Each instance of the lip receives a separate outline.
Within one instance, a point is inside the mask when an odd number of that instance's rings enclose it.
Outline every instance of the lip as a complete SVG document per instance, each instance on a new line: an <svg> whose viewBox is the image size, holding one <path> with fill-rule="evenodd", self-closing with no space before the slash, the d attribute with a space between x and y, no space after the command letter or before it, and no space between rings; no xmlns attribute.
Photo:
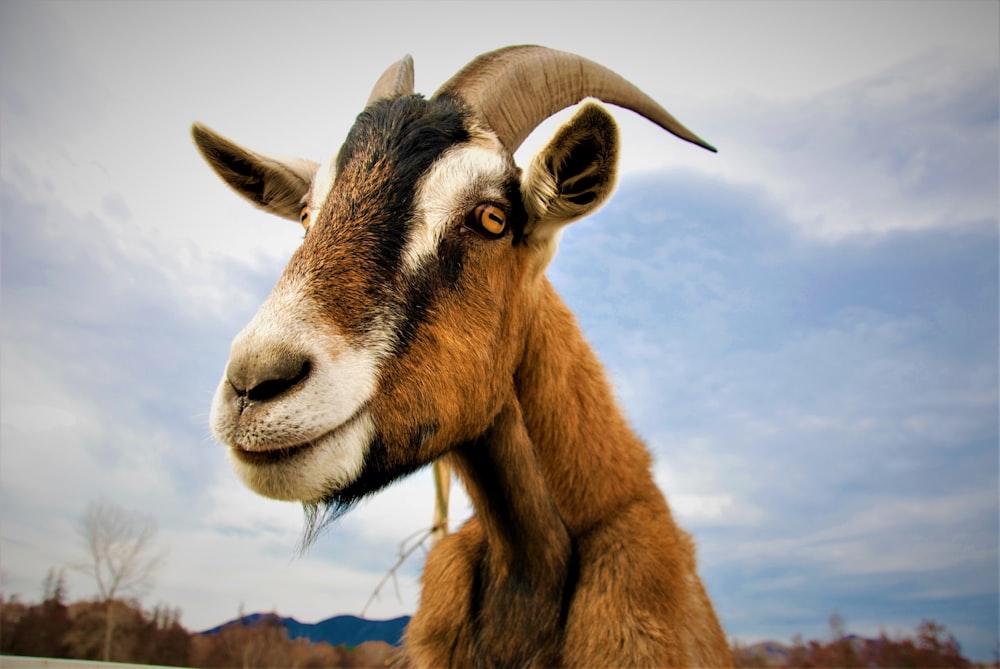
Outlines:
<svg viewBox="0 0 1000 669"><path fill-rule="evenodd" d="M310 450L315 444L325 439L330 432L316 440L293 446L282 447L274 449L259 451L260 450L250 451L238 445L231 447L232 452L240 461L250 465L263 466L277 463L291 459L304 452Z"/></svg>
<svg viewBox="0 0 1000 669"><path fill-rule="evenodd" d="M316 438L299 444L269 448L262 450L249 450L237 444L231 445L231 450L235 457L244 463L256 466L268 466L288 461L309 451L320 444L327 442L335 438L356 423L366 411L368 403L365 403L353 414L341 424Z"/></svg>

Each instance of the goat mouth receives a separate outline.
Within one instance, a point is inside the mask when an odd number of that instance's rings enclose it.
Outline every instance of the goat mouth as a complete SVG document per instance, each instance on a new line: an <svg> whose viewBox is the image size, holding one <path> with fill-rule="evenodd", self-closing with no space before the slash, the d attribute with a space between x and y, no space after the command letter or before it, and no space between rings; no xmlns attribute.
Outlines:
<svg viewBox="0 0 1000 669"><path fill-rule="evenodd" d="M346 420L337 426L314 439L301 443L271 448L250 450L238 444L231 445L231 451L238 460L246 464L256 466L266 466L286 462L299 456L311 450L315 447L336 438L357 422L364 413L368 404L364 404Z"/></svg>
<svg viewBox="0 0 1000 669"><path fill-rule="evenodd" d="M242 462L256 466L264 466L286 461L312 448L315 444L324 439L326 435L316 440L293 446L288 446L262 451L258 450L250 451L238 445L232 447L232 453Z"/></svg>

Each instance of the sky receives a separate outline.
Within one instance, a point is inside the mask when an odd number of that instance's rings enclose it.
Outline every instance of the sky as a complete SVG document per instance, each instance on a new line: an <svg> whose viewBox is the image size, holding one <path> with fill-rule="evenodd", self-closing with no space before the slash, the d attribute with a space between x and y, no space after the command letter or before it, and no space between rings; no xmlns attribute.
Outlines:
<svg viewBox="0 0 1000 669"><path fill-rule="evenodd" d="M826 637L833 612L857 635L910 632L926 617L947 626L969 657L992 659L1000 628L998 422L998 140L1000 5L994 2L476 2L20 2L1 0L0 22L0 590L37 602L48 569L65 567L70 599L94 597L96 586L72 567L84 557L76 527L88 501L105 499L156 519L166 558L143 602L178 607L189 630L206 629L246 611L273 611L309 622L362 609L406 538L431 524L432 482L426 470L400 482L339 520L302 556L295 554L304 524L300 506L258 498L237 480L207 428L209 405L233 338L260 305L302 236L298 227L254 210L228 190L201 161L188 135L195 119L264 153L324 159L337 149L382 70L408 52L415 58L417 91L429 94L477 54L509 44L536 43L585 55L633 81L721 151L715 155L684 144L629 111L611 108L621 127L622 159L618 191L600 211L568 228L548 273L607 368L622 407L655 456L655 474L681 524L697 541L700 571L728 636L748 642ZM372 618L411 614L419 601L420 550L367 610ZM516 154L524 166L569 112L546 121ZM472 512L459 491L450 503L453 528Z"/></svg>

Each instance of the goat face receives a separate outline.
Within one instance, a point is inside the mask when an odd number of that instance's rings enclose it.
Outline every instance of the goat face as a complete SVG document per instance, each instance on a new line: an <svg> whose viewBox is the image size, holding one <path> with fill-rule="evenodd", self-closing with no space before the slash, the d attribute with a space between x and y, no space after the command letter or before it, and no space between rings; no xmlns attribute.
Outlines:
<svg viewBox="0 0 1000 669"><path fill-rule="evenodd" d="M585 104L522 174L511 155L530 128L510 128L478 98L467 68L429 100L412 94L412 62L405 59L384 74L335 159L321 166L307 161L281 161L249 151L196 124L194 140L213 169L242 196L279 215L304 221L308 231L268 299L232 344L231 356L213 403L211 422L214 435L228 447L234 467L248 486L265 496L341 508L485 432L513 391L525 328L534 315L532 300L563 224L585 215L602 203L613 187L617 158L617 130L611 116L597 104ZM527 125L536 124L559 108L578 102L580 97L533 111ZM494 53L522 56L521 47ZM610 101L635 109L636 105L612 96Z"/></svg>

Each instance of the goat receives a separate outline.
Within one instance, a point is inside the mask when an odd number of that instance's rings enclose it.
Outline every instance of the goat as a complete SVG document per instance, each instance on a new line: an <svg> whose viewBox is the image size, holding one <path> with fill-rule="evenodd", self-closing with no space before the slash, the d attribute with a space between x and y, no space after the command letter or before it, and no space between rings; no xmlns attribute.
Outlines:
<svg viewBox="0 0 1000 669"><path fill-rule="evenodd" d="M615 185L618 154L618 127L605 108L587 100L522 173L512 154L541 120L590 96L635 111L682 139L715 151L640 90L615 73L583 57L535 46L518 46L483 54L461 70L429 99L413 93L413 60L407 56L383 73L337 155L321 165L307 160L283 161L245 149L197 123L191 133L205 160L230 187L260 208L302 223L307 233L272 291L248 325L236 337L212 406L211 427L243 481L262 496L303 502L309 512L327 521L395 480L443 457L453 466L472 500L475 514L459 530L439 541L426 558L420 604L404 635L407 662L420 667L661 666L731 666L727 641L696 571L693 541L676 523L650 472L651 454L626 423L598 361L571 314L544 275L563 227L603 204Z"/></svg>

